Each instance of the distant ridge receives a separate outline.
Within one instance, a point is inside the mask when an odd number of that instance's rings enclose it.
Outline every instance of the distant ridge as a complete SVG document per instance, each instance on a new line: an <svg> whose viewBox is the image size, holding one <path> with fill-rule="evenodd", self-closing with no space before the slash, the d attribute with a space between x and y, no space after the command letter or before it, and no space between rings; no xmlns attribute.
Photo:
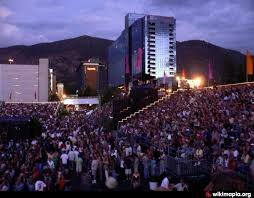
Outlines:
<svg viewBox="0 0 254 198"><path fill-rule="evenodd" d="M29 46L21 45L12 46L4 48L0 48L0 63L6 63L10 56L13 58L17 64L37 64L39 58L49 58L51 67L56 71L57 76L57 80L63 82L69 92L74 92L77 87L77 83L78 73L76 72L76 68L79 64L81 60L86 60L92 57L99 57L103 62L107 63L107 49L113 41L111 40L84 35L84 36L46 43L41 43ZM200 75L207 76L207 65L210 60L214 70L214 75L219 83L239 82L244 81L245 75L245 55L241 54L240 52L224 48L199 40L191 40L189 41L177 42L177 63L178 73L181 73L183 67L186 71L187 77L192 77L196 75Z"/></svg>

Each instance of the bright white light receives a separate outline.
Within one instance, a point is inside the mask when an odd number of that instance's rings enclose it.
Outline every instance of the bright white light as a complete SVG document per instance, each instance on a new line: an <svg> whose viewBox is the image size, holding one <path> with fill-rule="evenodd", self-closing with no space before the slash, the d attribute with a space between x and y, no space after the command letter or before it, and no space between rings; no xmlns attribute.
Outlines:
<svg viewBox="0 0 254 198"><path fill-rule="evenodd" d="M10 58L9 60L8 58L8 61L11 65L14 61L14 60Z"/></svg>
<svg viewBox="0 0 254 198"><path fill-rule="evenodd" d="M200 78L196 78L195 80L194 78L194 84L197 88L198 87L200 86L202 82Z"/></svg>

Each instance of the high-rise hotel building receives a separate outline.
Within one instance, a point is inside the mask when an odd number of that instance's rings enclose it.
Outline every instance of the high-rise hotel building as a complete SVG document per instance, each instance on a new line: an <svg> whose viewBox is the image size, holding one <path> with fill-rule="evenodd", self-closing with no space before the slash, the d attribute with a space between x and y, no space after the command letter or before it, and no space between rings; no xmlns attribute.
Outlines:
<svg viewBox="0 0 254 198"><path fill-rule="evenodd" d="M120 36L109 48L108 60L109 68L109 86L117 86L131 81L140 79L140 77L147 75L155 78L159 83L165 81L166 78L168 83L171 78L175 76L176 72L176 20L172 17L157 16L140 14L127 14L125 18L125 29Z"/></svg>

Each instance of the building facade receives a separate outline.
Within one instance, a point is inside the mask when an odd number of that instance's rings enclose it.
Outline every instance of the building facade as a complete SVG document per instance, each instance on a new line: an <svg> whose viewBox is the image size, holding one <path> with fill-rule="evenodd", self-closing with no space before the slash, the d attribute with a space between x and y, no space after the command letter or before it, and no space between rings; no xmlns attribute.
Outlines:
<svg viewBox="0 0 254 198"><path fill-rule="evenodd" d="M39 65L27 65L5 64L0 64L0 101L11 102L48 102L48 68L49 64L48 59L39 59Z"/></svg>
<svg viewBox="0 0 254 198"><path fill-rule="evenodd" d="M83 63L82 68L82 79L83 77L82 84L82 88L84 89L88 87L94 92L99 93L104 90L107 86L108 84L108 80L107 75L108 77L107 69L108 68L97 59L89 59L88 61Z"/></svg>
<svg viewBox="0 0 254 198"><path fill-rule="evenodd" d="M125 18L125 29L121 35L109 48L109 54L108 58L109 66L109 82L115 86L138 79L146 75L156 79L159 83L163 82L165 78L169 79L175 76L176 72L176 20L172 17L157 16L138 14L128 14ZM124 76L124 79L119 80L120 76Z"/></svg>
<svg viewBox="0 0 254 198"><path fill-rule="evenodd" d="M125 68L125 64L126 60L128 57L128 50L127 35L128 37L127 31L124 30L118 39L109 47L108 54L109 65L108 70L108 82L110 87L114 87L125 83L125 72L126 74Z"/></svg>

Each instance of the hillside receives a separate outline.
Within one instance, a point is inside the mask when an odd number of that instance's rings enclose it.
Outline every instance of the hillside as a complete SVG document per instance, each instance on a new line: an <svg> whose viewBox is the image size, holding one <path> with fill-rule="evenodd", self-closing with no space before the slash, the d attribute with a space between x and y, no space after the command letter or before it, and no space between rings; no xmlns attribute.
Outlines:
<svg viewBox="0 0 254 198"><path fill-rule="evenodd" d="M88 36L82 36L76 38L58 41L50 43L42 43L30 46L15 46L4 48L0 48L0 63L8 63L9 56L10 57L14 58L16 64L38 64L38 58L49 58L49 64L51 69L52 67L55 71L57 76L57 80L64 83L69 92L74 90L77 84L76 83L79 76L76 70L81 60L86 60L92 57L99 57L105 63L107 59L107 50L108 46L113 42L105 39L96 38Z"/></svg>
<svg viewBox="0 0 254 198"><path fill-rule="evenodd" d="M8 58L10 57L14 58L16 64L38 64L38 58L49 58L50 66L52 68L56 71L57 76L57 80L64 83L69 92L75 90L77 86L78 78L79 74L76 69L80 62L80 60L86 60L92 57L99 57L103 62L107 63L107 48L113 41L104 39L87 36L82 36L76 38L58 41L50 43L42 43L30 46L15 46L4 48L0 48L0 63L7 63ZM177 42L177 64L178 72L179 74L184 67L186 71L187 77L192 77L196 75L200 75L207 76L207 66L209 61L212 63L216 80L221 83L236 82L243 81L245 77L245 56L239 52L228 49L225 49L207 42L198 40L190 40L192 41Z"/></svg>
<svg viewBox="0 0 254 198"><path fill-rule="evenodd" d="M182 72L181 71L183 67L186 71L187 77L193 77L197 75L207 76L208 72L208 63L210 62L212 66L214 76L217 82L222 83L227 83L240 82L245 80L245 55L241 54L240 52L228 49L223 48L204 41L196 40L190 40L192 41L177 42L177 60L178 72Z"/></svg>

